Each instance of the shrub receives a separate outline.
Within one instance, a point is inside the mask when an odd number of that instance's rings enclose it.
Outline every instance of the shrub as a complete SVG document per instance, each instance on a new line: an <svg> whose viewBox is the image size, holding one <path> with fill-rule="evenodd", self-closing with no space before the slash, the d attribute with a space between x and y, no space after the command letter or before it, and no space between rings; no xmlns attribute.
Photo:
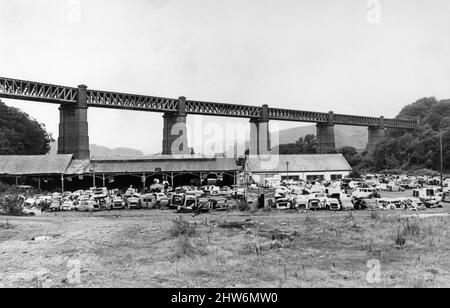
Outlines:
<svg viewBox="0 0 450 308"><path fill-rule="evenodd" d="M406 243L406 238L403 231L400 230L400 227L397 231L397 235L395 239L395 241L396 245L400 248L403 248Z"/></svg>
<svg viewBox="0 0 450 308"><path fill-rule="evenodd" d="M370 215L370 218L373 220L378 220L380 219L380 215L378 211L372 211Z"/></svg>
<svg viewBox="0 0 450 308"><path fill-rule="evenodd" d="M170 232L171 236L174 237L185 236L189 237L197 235L196 234L196 227L192 225L186 220L183 217L179 216L179 217L173 220L172 219L173 224L169 232Z"/></svg>
<svg viewBox="0 0 450 308"><path fill-rule="evenodd" d="M238 209L241 211L248 211L250 210L250 206L248 205L247 201L242 199L242 200L239 201Z"/></svg>
<svg viewBox="0 0 450 308"><path fill-rule="evenodd" d="M12 195L14 196L7 196L3 198L0 199L0 213L4 215L13 216L21 216L23 215L22 211L21 202L23 200L16 195Z"/></svg>

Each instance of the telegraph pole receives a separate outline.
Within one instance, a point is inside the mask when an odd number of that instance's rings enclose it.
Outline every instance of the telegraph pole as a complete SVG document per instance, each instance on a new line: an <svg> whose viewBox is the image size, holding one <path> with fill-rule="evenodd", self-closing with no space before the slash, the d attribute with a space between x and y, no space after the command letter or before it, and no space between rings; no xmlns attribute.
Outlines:
<svg viewBox="0 0 450 308"><path fill-rule="evenodd" d="M440 173L441 187L442 193L444 189L443 176L443 135L442 128L440 128Z"/></svg>
<svg viewBox="0 0 450 308"><path fill-rule="evenodd" d="M93 163L92 166L93 182L93 186L95 189L96 185L95 172L95 163Z"/></svg>

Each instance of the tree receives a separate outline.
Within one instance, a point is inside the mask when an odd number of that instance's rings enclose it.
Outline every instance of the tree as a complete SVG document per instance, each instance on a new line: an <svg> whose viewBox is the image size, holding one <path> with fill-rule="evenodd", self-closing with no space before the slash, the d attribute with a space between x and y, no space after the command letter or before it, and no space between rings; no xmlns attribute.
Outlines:
<svg viewBox="0 0 450 308"><path fill-rule="evenodd" d="M343 155L349 164L354 168L358 167L361 163L363 159L362 155L357 152L356 148L349 146L345 146L338 150L338 153L344 154Z"/></svg>
<svg viewBox="0 0 450 308"><path fill-rule="evenodd" d="M397 118L417 120L419 125L418 129L412 132L399 129L392 129L388 130L387 137L377 145L372 156L373 158L373 166L375 170L388 169L404 169L425 168L439 170L440 166L439 135L441 130L443 131L444 155L444 169L450 170L450 163L448 160L450 157L450 100L444 100L438 101L433 97L420 99L414 103L403 108Z"/></svg>
<svg viewBox="0 0 450 308"><path fill-rule="evenodd" d="M30 116L16 108L6 106L3 102L0 101L0 155L34 155L47 154L50 149L50 144L53 140L52 136L45 129L45 125L39 123L35 120L30 118Z"/></svg>
<svg viewBox="0 0 450 308"><path fill-rule="evenodd" d="M287 144L283 144L279 146L279 154L312 154L316 153L316 139L314 135L310 134L304 137L300 137L299 140L294 143Z"/></svg>

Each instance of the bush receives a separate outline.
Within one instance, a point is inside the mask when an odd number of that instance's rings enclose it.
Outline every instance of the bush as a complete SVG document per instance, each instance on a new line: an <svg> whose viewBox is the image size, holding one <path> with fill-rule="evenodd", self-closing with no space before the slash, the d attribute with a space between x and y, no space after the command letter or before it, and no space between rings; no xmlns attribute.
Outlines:
<svg viewBox="0 0 450 308"><path fill-rule="evenodd" d="M172 219L173 224L169 232L170 232L171 236L174 237L185 236L189 237L197 235L196 234L196 227L192 225L182 217L180 215L179 217L173 220Z"/></svg>
<svg viewBox="0 0 450 308"><path fill-rule="evenodd" d="M241 211L249 211L251 209L247 202L248 201L241 199L243 200L239 200L238 210L239 209Z"/></svg>
<svg viewBox="0 0 450 308"><path fill-rule="evenodd" d="M370 218L373 220L378 220L380 219L380 215L378 211L372 211L370 215Z"/></svg>
<svg viewBox="0 0 450 308"><path fill-rule="evenodd" d="M4 215L13 216L22 216L23 214L21 204L22 204L22 200L19 196L15 195L11 196L6 196L2 198L0 198L0 214Z"/></svg>
<svg viewBox="0 0 450 308"><path fill-rule="evenodd" d="M400 227L397 231L397 235L395 239L395 241L396 245L400 248L404 247L404 246L406 243L406 238L403 231L400 230Z"/></svg>

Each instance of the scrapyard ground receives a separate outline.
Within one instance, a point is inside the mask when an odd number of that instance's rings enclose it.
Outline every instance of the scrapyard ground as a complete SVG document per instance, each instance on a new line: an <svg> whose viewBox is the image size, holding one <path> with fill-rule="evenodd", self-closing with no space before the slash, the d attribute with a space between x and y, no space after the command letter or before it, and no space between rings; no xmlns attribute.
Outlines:
<svg viewBox="0 0 450 308"><path fill-rule="evenodd" d="M169 211L117 211L93 213L61 213L32 217L0 217L0 287L252 287L450 287L450 216L427 214L438 213L449 213L450 205L446 204L444 208L419 212L424 217L404 217L415 213L406 211L383 211L374 213L369 211L341 212L256 212L219 212L196 216L185 214L181 216L196 226L196 234L190 237L173 237L170 232L173 221L181 215ZM81 283L65 278L76 269L76 261L81 267ZM374 274L367 279L367 273L376 273L376 262L368 260L378 260L381 266L379 284ZM237 227L223 222L239 222ZM405 236L397 239L399 233Z"/></svg>

